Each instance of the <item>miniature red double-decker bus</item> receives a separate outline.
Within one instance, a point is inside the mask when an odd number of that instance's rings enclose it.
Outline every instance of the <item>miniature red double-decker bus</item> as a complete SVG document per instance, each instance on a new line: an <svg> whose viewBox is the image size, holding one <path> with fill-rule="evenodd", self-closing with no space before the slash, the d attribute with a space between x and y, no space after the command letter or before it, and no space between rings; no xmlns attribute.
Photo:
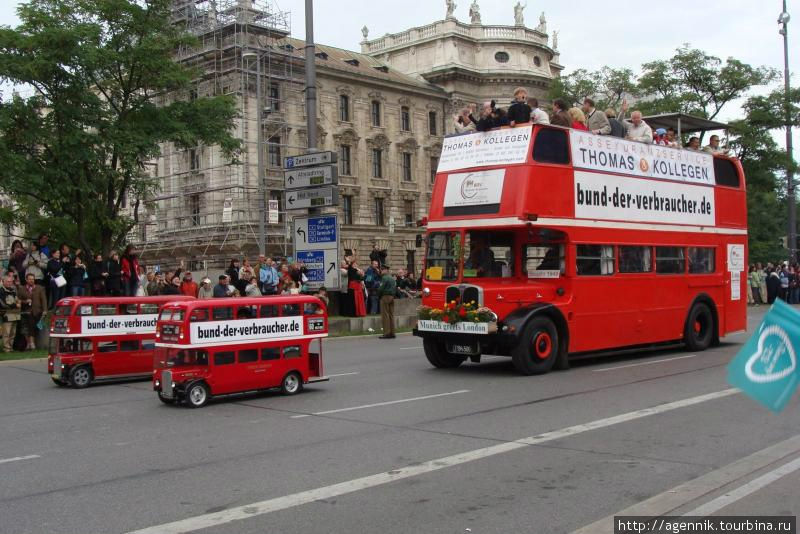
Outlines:
<svg viewBox="0 0 800 534"><path fill-rule="evenodd" d="M195 300L185 296L137 297L79 297L62 299L56 304L50 328L50 347L48 361L48 370L54 383L60 386L69 385L76 388L85 388L96 380L131 378L149 378L152 373L152 366L155 343L156 323L160 307L171 301Z"/></svg>
<svg viewBox="0 0 800 534"><path fill-rule="evenodd" d="M179 402L194 408L200 407L216 396L278 388L284 395L293 395L301 391L304 384L324 381L321 339L328 336L327 308L321 300L312 296L274 296L270 297L216 299L171 303L163 308L157 324L153 387L161 401L168 404Z"/></svg>
<svg viewBox="0 0 800 534"><path fill-rule="evenodd" d="M727 156L642 143L551 126L525 124L518 127L446 137L433 191L427 226L423 303L415 335L423 338L424 351L431 365L442 368L456 367L466 360L479 361L482 354L510 356L521 374L535 374L568 366L568 355L683 341L690 351L703 351L724 335L746 329L746 303L747 217L745 179L739 160Z"/></svg>

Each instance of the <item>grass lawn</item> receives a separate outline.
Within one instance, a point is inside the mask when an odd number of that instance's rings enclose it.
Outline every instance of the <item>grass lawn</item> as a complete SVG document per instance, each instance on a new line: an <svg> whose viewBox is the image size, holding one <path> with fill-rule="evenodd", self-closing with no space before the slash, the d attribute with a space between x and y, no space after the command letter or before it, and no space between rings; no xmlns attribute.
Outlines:
<svg viewBox="0 0 800 534"><path fill-rule="evenodd" d="M44 349L36 349L38 350L19 352L9 352L11 353L0 352L0 361L20 360L29 359L42 358L47 357L48 351Z"/></svg>

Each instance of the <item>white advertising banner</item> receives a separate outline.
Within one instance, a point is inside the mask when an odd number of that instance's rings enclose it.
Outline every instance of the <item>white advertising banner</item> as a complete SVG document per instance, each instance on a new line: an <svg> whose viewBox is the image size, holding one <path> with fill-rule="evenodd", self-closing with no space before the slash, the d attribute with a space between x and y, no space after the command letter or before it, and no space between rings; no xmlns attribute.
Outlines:
<svg viewBox="0 0 800 534"><path fill-rule="evenodd" d="M572 159L574 167L647 177L710 185L715 185L713 158L709 153L669 148L658 145L642 143L609 136L601 136L578 130L570 130Z"/></svg>
<svg viewBox="0 0 800 534"><path fill-rule="evenodd" d="M120 315L98 316L85 316L81 317L81 333L85 335L89 334L99 336L124 334L155 333L158 314L145 314L143 315Z"/></svg>
<svg viewBox="0 0 800 534"><path fill-rule="evenodd" d="M523 127L475 133L445 138L443 144L437 172L446 172L454 170L488 166L515 164L524 163L527 159L532 136L532 126Z"/></svg>
<svg viewBox="0 0 800 534"><path fill-rule="evenodd" d="M457 333L482 334L489 334L489 323L476 323L460 322L452 324L441 321L429 320L418 320L417 330L423 331Z"/></svg>
<svg viewBox="0 0 800 534"><path fill-rule="evenodd" d="M195 345L212 345L226 342L257 341L278 338L303 336L303 318L299 316L288 317L255 319L245 319L222 321L215 321L196 323L191 323L190 342Z"/></svg>
<svg viewBox="0 0 800 534"><path fill-rule="evenodd" d="M645 180L590 172L575 171L575 218L606 220L681 224L703 226L715 226L714 188L685 184Z"/></svg>
<svg viewBox="0 0 800 534"><path fill-rule="evenodd" d="M452 174L447 177L447 182L444 201L444 208L453 207L500 204L504 184L505 168L493 170L459 174Z"/></svg>

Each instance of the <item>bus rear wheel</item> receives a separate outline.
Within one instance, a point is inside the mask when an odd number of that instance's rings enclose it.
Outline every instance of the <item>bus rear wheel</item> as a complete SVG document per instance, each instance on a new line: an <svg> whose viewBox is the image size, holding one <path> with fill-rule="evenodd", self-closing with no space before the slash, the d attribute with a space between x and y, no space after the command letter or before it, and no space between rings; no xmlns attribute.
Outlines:
<svg viewBox="0 0 800 534"><path fill-rule="evenodd" d="M714 338L714 321L712 312L707 304L700 302L693 305L687 318L684 331L684 341L689 351L702 351L707 349L711 344Z"/></svg>
<svg viewBox="0 0 800 534"><path fill-rule="evenodd" d="M303 384L301 375L297 371L292 371L284 377L281 383L281 393L288 396L297 394L302 390Z"/></svg>
<svg viewBox="0 0 800 534"><path fill-rule="evenodd" d="M558 357L559 351L559 343L557 330L553 321L546 317L534 317L527 325L518 345L512 351L512 361L516 369L524 375L533 375L546 373L552 369Z"/></svg>
<svg viewBox="0 0 800 534"><path fill-rule="evenodd" d="M207 404L210 397L210 392L207 386L202 382L197 382L191 385L190 385L185 394L185 402L188 407L193 408L199 408Z"/></svg>
<svg viewBox="0 0 800 534"><path fill-rule="evenodd" d="M448 353L444 348L443 343L430 339L424 338L423 343L423 347L427 360L435 367L449 369L459 367L466 359L466 357Z"/></svg>
<svg viewBox="0 0 800 534"><path fill-rule="evenodd" d="M69 382L72 387L79 389L85 388L89 386L93 378L91 368L87 365L80 365L72 368L69 372Z"/></svg>

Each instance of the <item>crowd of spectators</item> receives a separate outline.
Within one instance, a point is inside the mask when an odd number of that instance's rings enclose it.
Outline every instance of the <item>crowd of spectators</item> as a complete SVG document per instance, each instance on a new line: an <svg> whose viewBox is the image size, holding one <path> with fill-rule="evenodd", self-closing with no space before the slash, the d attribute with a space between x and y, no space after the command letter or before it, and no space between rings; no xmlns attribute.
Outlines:
<svg viewBox="0 0 800 534"><path fill-rule="evenodd" d="M721 147L719 137L712 134L708 145L701 148L699 137L693 136L682 147L676 131L671 128L659 128L654 131L643 119L641 111L635 110L630 113L630 119L626 118L629 108L627 101L623 100L620 113L610 107L604 111L597 110L593 98L585 98L581 107L569 107L563 99L553 100L550 114L540 108L538 99L529 96L525 89L521 87L515 90L513 99L508 108L498 107L495 100L482 102L479 113L476 104L464 108L454 118L454 127L457 134L475 131L482 132L501 127L513 126L524 123L547 124L591 132L598 135L606 135L643 143L659 145L718 154L727 154L728 150Z"/></svg>
<svg viewBox="0 0 800 534"><path fill-rule="evenodd" d="M750 265L748 275L748 286L750 290L747 296L747 302L752 305L771 304L780 299L790 304L800 304L800 264L785 262L768 263L764 266L760 262Z"/></svg>

